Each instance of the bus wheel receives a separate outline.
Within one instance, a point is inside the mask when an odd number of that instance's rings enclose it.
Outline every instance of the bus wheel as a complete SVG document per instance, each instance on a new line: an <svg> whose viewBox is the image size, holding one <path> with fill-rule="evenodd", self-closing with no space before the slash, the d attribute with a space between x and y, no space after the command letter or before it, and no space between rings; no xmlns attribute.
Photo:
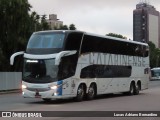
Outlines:
<svg viewBox="0 0 160 120"><path fill-rule="evenodd" d="M44 101L47 102L51 102L51 99L47 98L43 98Z"/></svg>
<svg viewBox="0 0 160 120"><path fill-rule="evenodd" d="M93 84L91 84L88 90L87 97L88 100L90 100L94 99L96 93L95 90L95 85Z"/></svg>
<svg viewBox="0 0 160 120"><path fill-rule="evenodd" d="M139 94L140 86L138 83L135 87L134 92L134 93L132 94L137 95Z"/></svg>
<svg viewBox="0 0 160 120"><path fill-rule="evenodd" d="M135 86L133 82L130 84L130 90L128 92L124 92L125 95L133 95L135 90Z"/></svg>
<svg viewBox="0 0 160 120"><path fill-rule="evenodd" d="M78 88L77 91L77 95L75 100L78 102L82 101L84 97L85 94L84 85L81 84Z"/></svg>

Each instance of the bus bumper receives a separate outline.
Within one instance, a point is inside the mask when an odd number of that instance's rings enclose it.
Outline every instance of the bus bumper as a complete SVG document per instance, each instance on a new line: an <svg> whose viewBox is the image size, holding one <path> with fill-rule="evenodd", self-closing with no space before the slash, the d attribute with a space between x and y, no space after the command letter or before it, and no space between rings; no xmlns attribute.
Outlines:
<svg viewBox="0 0 160 120"><path fill-rule="evenodd" d="M22 96L25 98L47 98L54 99L63 98L63 96L58 93L54 90L44 91L44 92L30 91L26 89L25 88L22 92Z"/></svg>

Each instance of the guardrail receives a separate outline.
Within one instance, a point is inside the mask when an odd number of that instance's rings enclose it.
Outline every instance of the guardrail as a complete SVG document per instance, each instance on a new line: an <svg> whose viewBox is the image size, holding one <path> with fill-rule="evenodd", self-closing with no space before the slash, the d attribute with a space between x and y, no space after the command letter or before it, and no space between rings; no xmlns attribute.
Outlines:
<svg viewBox="0 0 160 120"><path fill-rule="evenodd" d="M22 74L21 72L0 72L0 91L7 90L11 90L20 89L21 88L21 84Z"/></svg>

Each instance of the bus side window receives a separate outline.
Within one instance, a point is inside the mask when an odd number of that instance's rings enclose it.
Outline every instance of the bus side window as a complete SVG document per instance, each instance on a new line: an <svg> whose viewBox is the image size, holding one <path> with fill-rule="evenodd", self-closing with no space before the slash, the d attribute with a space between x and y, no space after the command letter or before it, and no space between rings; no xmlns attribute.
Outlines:
<svg viewBox="0 0 160 120"><path fill-rule="evenodd" d="M81 33L70 33L67 38L66 41L65 51L66 50L79 50L80 48L82 37L83 34Z"/></svg>
<svg viewBox="0 0 160 120"><path fill-rule="evenodd" d="M76 56L77 55L72 55L70 56L62 57L61 60L59 67L58 78L61 79L65 79L70 77L74 75L75 74L76 66L77 63L75 62Z"/></svg>

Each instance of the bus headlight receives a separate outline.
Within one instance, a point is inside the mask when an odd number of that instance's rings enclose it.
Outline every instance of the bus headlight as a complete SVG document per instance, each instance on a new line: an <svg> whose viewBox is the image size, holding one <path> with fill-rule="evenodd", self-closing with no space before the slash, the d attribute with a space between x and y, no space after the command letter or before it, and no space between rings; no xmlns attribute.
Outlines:
<svg viewBox="0 0 160 120"><path fill-rule="evenodd" d="M22 85L22 89L26 89L28 87L26 85Z"/></svg>
<svg viewBox="0 0 160 120"><path fill-rule="evenodd" d="M57 86L52 86L50 88L53 90L55 90L59 87Z"/></svg>

